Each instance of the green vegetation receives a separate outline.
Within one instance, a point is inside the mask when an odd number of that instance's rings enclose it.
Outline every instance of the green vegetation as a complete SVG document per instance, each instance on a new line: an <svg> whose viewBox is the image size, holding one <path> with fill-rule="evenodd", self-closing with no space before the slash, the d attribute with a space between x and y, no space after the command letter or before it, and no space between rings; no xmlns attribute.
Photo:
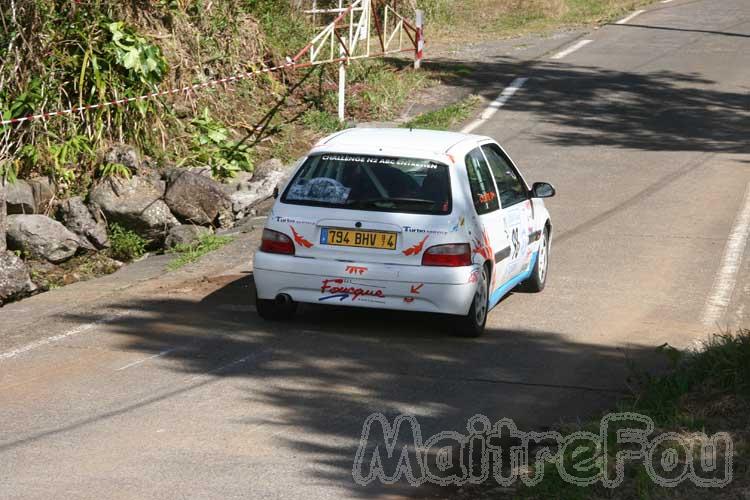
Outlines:
<svg viewBox="0 0 750 500"><path fill-rule="evenodd" d="M195 129L193 137L193 155L185 159L192 159L211 167L213 178L221 179L230 178L240 171L245 171L249 172L253 170L253 162L250 149L246 144L230 139L230 133L228 129L218 122L210 117L208 108L205 108L201 117L196 118L191 122Z"/></svg>
<svg viewBox="0 0 750 500"><path fill-rule="evenodd" d="M356 118L365 119L389 120L397 116L415 91L429 85L432 81L426 72L414 71L402 61L386 61L377 59L350 65L347 112Z"/></svg>
<svg viewBox="0 0 750 500"><path fill-rule="evenodd" d="M500 36L513 36L525 33L545 31L556 28L607 22L639 6L652 3L646 0L469 0L458 2L451 0L419 0L419 4L426 12L427 36L441 41L474 40Z"/></svg>
<svg viewBox="0 0 750 500"><path fill-rule="evenodd" d="M304 47L316 30L291 0L160 0L153 2L119 2L112 0L85 2L42 2L38 0L15 0L0 7L0 112L5 119L39 112L91 105L114 99L134 98L160 90L180 88L280 64ZM157 165L210 166L216 178L230 177L238 171L251 171L255 163L273 156L288 159L300 156L318 136L340 129L336 116L336 65L262 74L237 81L230 87L210 86L193 93L172 95L86 110L79 113L0 128L0 170L11 166L21 178L47 174L55 180L61 194L84 194L96 177L132 175L116 165L101 165L102 152L113 143L131 143ZM430 82L426 74L412 71L402 61L359 61L349 66L347 118L360 120L389 119L397 115L411 93Z"/></svg>
<svg viewBox="0 0 750 500"><path fill-rule="evenodd" d="M421 114L403 125L402 127L438 130L448 130L467 119L476 108L479 103L479 98L476 96L469 96L463 100L449 105L440 109Z"/></svg>
<svg viewBox="0 0 750 500"><path fill-rule="evenodd" d="M126 166L122 164L118 163L107 163L100 166L99 172L100 176L105 178L108 177L119 177L128 179L131 177L131 173L130 169Z"/></svg>
<svg viewBox="0 0 750 500"><path fill-rule="evenodd" d="M178 245L171 251L180 255L168 264L168 270L176 270L190 263L195 262L205 255L220 248L233 240L227 236L219 236L211 234L202 237L195 243Z"/></svg>
<svg viewBox="0 0 750 500"><path fill-rule="evenodd" d="M653 418L657 433L674 432L680 439L664 441L660 446L662 451L673 450L676 454L686 443L698 447L702 442L693 432L705 432L708 436L718 432L728 432L734 441L734 482L724 489L725 498L739 497L750 472L750 433L747 427L747 416L750 409L750 330L742 330L735 335L727 334L715 335L697 352L680 351L666 345L659 348L668 358L672 368L665 375L640 375L638 387L631 397L622 403L617 411L638 413ZM554 465L549 464L545 469L543 482L532 488L524 488L519 491L521 498L555 498L560 500L612 498L710 498L714 492L700 488L687 481L675 489L660 488L650 478L641 462L626 462L624 484L614 491L603 488L600 483L585 488L563 481ZM594 460L601 459L600 451L584 444L584 449L567 449L564 458L567 464L580 463L587 458ZM626 451L627 446L616 442L617 426L611 426L608 438L608 463L613 464L616 453ZM593 422L563 430L565 434L579 430L599 433L599 422ZM693 453L693 460L699 460L699 453ZM566 466L567 471L575 470Z"/></svg>
<svg viewBox="0 0 750 500"><path fill-rule="evenodd" d="M131 261L143 256L146 252L147 241L136 233L123 227L116 223L112 223L109 227L110 249L111 256L116 259L123 261Z"/></svg>
<svg viewBox="0 0 750 500"><path fill-rule="evenodd" d="M311 109L302 116L302 121L305 126L314 131L324 134L330 134L341 130L346 126L339 121L338 117L326 111L322 111L317 109Z"/></svg>
<svg viewBox="0 0 750 500"><path fill-rule="evenodd" d="M103 100L133 97L152 91L166 79L169 65L159 46L149 38L138 34L134 24L123 19L127 14L114 2L80 2L71 7L68 3L16 0L9 5L7 1L2 8L3 26L0 30L0 81L5 82L0 88L0 111L4 118L13 118L44 110L62 109L93 104ZM8 132L0 146L5 160L12 157L21 178L33 172L54 176L63 190L76 188L91 179L98 146L110 140L126 140L143 147L151 142L151 123L160 124L155 101L139 101L130 106L92 109L79 116L60 117L46 122L38 121L16 126L6 126L0 132Z"/></svg>
<svg viewBox="0 0 750 500"><path fill-rule="evenodd" d="M750 402L750 330L742 330L737 335L725 334L715 335L705 344L703 349L696 353L684 352L667 345L660 348L668 357L673 366L672 372L665 376L642 375L641 380L642 390L625 406L649 415L661 426L678 426L696 430L705 426L706 422L683 405L685 397L696 391L703 397L711 399L721 395Z"/></svg>
<svg viewBox="0 0 750 500"><path fill-rule="evenodd" d="M260 24L267 43L278 56L294 56L309 40L314 35L314 31L299 10L294 8L289 0L244 0L243 9L250 13Z"/></svg>

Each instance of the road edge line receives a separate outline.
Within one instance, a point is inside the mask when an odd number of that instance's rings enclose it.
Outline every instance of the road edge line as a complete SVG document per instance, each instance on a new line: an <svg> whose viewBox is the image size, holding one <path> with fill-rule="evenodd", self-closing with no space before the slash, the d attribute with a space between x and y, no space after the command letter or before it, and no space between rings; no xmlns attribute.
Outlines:
<svg viewBox="0 0 750 500"><path fill-rule="evenodd" d="M11 359L17 356L44 346L49 345L81 333L83 333L100 325L106 323L113 321L127 315L127 311L107 316L100 319L77 327L60 334L38 340L21 347L6 352L0 353L0 362L6 360Z"/></svg>
<svg viewBox="0 0 750 500"><path fill-rule="evenodd" d="M614 23L620 25L627 23L636 17L647 11L644 9L639 9L641 10L637 10L624 18L620 19Z"/></svg>
<svg viewBox="0 0 750 500"><path fill-rule="evenodd" d="M593 42L593 39L582 39L570 46L555 54L550 57L550 59L555 60L560 60L576 51Z"/></svg>
<svg viewBox="0 0 750 500"><path fill-rule="evenodd" d="M724 316L729 305L736 285L737 276L750 233L750 184L748 182L742 204L738 212L727 240L719 269L715 277L711 292L705 304L702 317L703 324L707 326L716 326L717 322Z"/></svg>
<svg viewBox="0 0 750 500"><path fill-rule="evenodd" d="M468 134L491 119L508 101L516 92L522 88L529 78L527 77L517 77L512 81L510 85L505 88L498 97L487 106L480 116L480 117L461 129L461 133Z"/></svg>

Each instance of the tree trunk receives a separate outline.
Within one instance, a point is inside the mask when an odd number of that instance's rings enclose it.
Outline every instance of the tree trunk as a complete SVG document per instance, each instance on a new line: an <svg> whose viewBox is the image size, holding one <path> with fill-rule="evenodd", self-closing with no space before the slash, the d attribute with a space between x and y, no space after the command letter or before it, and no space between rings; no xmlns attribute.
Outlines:
<svg viewBox="0 0 750 500"><path fill-rule="evenodd" d="M4 177L0 177L0 253L7 251L6 236L7 227L6 190L6 183Z"/></svg>

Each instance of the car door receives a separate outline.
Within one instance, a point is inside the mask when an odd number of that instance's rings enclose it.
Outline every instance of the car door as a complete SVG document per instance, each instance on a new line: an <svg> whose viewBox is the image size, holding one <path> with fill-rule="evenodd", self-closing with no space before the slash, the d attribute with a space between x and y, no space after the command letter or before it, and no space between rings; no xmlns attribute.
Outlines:
<svg viewBox="0 0 750 500"><path fill-rule="evenodd" d="M528 187L511 161L499 146L494 143L488 143L481 146L482 151L486 157L496 183L505 227L509 234L510 251L502 280L506 282L525 272L530 264L531 257L530 238L534 232L532 207Z"/></svg>
<svg viewBox="0 0 750 500"><path fill-rule="evenodd" d="M485 157L480 148L476 147L465 156L465 164L471 192L471 197L477 216L477 223L472 230L472 250L475 257L475 262L490 260L493 264L493 271L490 281L490 294L494 291L503 283L502 279L506 273L505 267L510 250L507 231L505 229L505 221L500 207L497 189Z"/></svg>

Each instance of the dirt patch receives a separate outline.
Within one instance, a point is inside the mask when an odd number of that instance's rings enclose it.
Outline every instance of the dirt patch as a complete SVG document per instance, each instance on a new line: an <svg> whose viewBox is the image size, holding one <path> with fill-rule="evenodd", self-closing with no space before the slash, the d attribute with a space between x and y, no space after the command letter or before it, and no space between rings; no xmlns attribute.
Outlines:
<svg viewBox="0 0 750 500"><path fill-rule="evenodd" d="M47 262L35 260L27 261L30 274L32 280L41 292L53 289L113 273L122 267L123 263L109 257L103 253L77 256L59 265L51 264Z"/></svg>

